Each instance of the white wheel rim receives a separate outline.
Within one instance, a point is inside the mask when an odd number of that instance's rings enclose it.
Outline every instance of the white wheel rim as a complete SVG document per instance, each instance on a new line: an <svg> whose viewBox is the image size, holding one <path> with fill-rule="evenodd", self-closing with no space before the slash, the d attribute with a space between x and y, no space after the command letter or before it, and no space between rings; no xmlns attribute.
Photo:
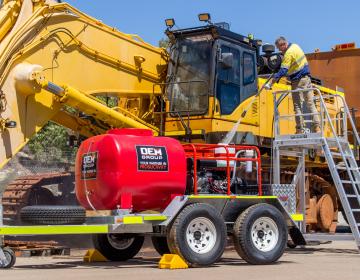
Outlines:
<svg viewBox="0 0 360 280"><path fill-rule="evenodd" d="M278 242L279 236L279 232L278 228L276 224L271 218L267 217L261 217L254 222L251 229L251 239L255 247L259 250L263 252L268 252L274 249L276 246Z"/></svg>
<svg viewBox="0 0 360 280"><path fill-rule="evenodd" d="M116 249L120 250L124 250L130 247L134 241L134 237L130 237L130 238L118 236L115 234L109 234L107 235L110 245Z"/></svg>
<svg viewBox="0 0 360 280"><path fill-rule="evenodd" d="M215 245L217 236L216 230L215 226L212 221L207 218L203 217L199 217L191 221L188 226L186 232L186 239L187 243L191 250L199 254L203 254L207 253L212 250Z"/></svg>
<svg viewBox="0 0 360 280"><path fill-rule="evenodd" d="M12 258L11 254L5 251L3 251L5 258L2 262L0 260L0 267L6 267L11 263L12 259Z"/></svg>

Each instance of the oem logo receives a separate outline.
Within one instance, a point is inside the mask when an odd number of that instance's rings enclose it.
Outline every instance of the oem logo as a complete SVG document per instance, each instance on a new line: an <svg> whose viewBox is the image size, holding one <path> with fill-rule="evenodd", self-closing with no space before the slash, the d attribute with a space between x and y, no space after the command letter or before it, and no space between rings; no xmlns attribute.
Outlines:
<svg viewBox="0 0 360 280"><path fill-rule="evenodd" d="M140 150L141 154L144 155L157 156L161 156L162 154L161 148L147 147L141 147Z"/></svg>
<svg viewBox="0 0 360 280"><path fill-rule="evenodd" d="M162 160L163 158L163 152L161 147L139 147L141 159L144 160Z"/></svg>
<svg viewBox="0 0 360 280"><path fill-rule="evenodd" d="M96 152L92 152L90 153L84 154L82 159L81 174L82 179L94 179L96 178L97 170L97 161L98 153Z"/></svg>
<svg viewBox="0 0 360 280"><path fill-rule="evenodd" d="M96 153L94 153L90 154L84 155L83 160L83 164L86 165L90 165L95 163L96 159Z"/></svg>
<svg viewBox="0 0 360 280"><path fill-rule="evenodd" d="M91 168L91 170L95 168L96 168L97 163L97 159L98 155L97 152L90 152L92 153L87 153L83 155L82 160L82 168L83 172L85 170L89 171Z"/></svg>
<svg viewBox="0 0 360 280"><path fill-rule="evenodd" d="M168 165L167 152L165 147L161 146L136 146L138 171L155 171L157 172L162 171L168 171Z"/></svg>

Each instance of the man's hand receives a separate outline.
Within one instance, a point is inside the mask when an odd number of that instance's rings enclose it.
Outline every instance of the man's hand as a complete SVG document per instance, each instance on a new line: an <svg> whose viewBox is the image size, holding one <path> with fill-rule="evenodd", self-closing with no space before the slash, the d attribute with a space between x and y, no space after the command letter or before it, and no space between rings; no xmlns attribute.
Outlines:
<svg viewBox="0 0 360 280"><path fill-rule="evenodd" d="M265 89L267 90L271 90L272 88L272 80L270 81L268 81L264 86Z"/></svg>

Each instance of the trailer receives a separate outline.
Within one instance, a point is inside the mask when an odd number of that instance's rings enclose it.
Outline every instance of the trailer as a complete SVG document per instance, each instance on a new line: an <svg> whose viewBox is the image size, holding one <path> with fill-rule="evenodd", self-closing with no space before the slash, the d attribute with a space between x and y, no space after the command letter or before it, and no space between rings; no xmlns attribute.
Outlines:
<svg viewBox="0 0 360 280"><path fill-rule="evenodd" d="M159 213L133 212L133 200L131 195L121 197L121 208L111 211L110 215L104 215L104 211L89 211L84 224L52 225L0 226L0 235L5 236L13 235L92 234L94 238L94 246L108 259L114 261L126 260L135 256L141 248L146 235L151 236L155 248L161 255L169 252L180 255L190 266L208 266L219 260L224 251L228 234L233 237L236 250L245 261L252 264L268 264L277 261L282 255L288 241L288 233L300 244L305 244L295 222L302 220L302 214L292 213L290 209L296 209L295 198L277 193L278 188L262 185L260 151L254 146L198 144L183 144L183 148L186 156L187 168L186 172L187 182L185 194L172 195L170 203ZM242 185L236 173L240 166L245 164L257 170L257 177L254 185ZM0 266L7 269L15 264L15 255L7 248L0 250Z"/></svg>

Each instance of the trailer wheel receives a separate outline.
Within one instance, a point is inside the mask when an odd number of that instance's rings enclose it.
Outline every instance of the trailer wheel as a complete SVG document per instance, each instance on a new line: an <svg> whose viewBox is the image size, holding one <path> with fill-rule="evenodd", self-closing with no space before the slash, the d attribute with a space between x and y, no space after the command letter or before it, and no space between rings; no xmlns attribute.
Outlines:
<svg viewBox="0 0 360 280"><path fill-rule="evenodd" d="M9 248L3 248L3 252L5 257L5 259L2 263L0 260L0 268L3 269L7 269L13 267L16 261L16 257L14 252Z"/></svg>
<svg viewBox="0 0 360 280"><path fill-rule="evenodd" d="M233 235L235 248L242 259L251 264L269 264L275 262L282 256L287 244L288 232L287 225L281 212L274 206L262 203L251 206L241 213L234 224Z"/></svg>
<svg viewBox="0 0 360 280"><path fill-rule="evenodd" d="M140 250L144 242L144 237L135 235L127 234L94 234L93 237L93 242L95 249L96 249L109 260L114 261L124 261L133 258Z"/></svg>
<svg viewBox="0 0 360 280"><path fill-rule="evenodd" d="M296 245L292 240L288 240L287 245L287 247L291 249L295 249L297 247L297 243Z"/></svg>
<svg viewBox="0 0 360 280"><path fill-rule="evenodd" d="M208 266L218 261L221 257L225 249L226 241L226 228L224 220L218 211L210 205L201 203L195 203L184 208L177 217L172 225L168 235L168 242L171 252L171 253L180 255L191 266Z"/></svg>
<svg viewBox="0 0 360 280"><path fill-rule="evenodd" d="M167 242L167 238L163 236L152 236L152 242L155 249L160 256L164 255L165 254L169 254L170 252L170 250Z"/></svg>

